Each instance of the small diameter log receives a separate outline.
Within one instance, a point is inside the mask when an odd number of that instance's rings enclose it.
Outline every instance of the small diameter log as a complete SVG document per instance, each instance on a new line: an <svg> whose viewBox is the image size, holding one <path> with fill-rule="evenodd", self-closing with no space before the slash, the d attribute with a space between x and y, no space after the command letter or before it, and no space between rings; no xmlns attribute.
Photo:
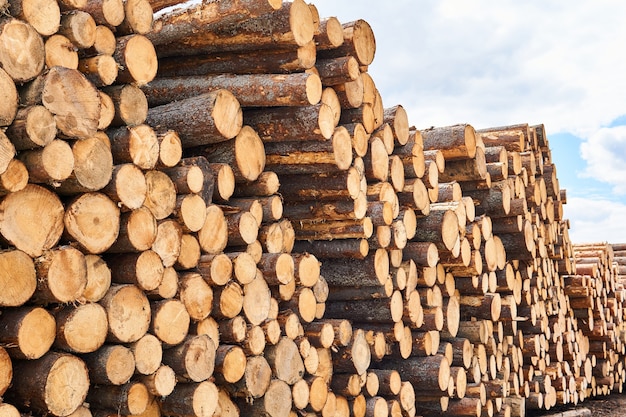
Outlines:
<svg viewBox="0 0 626 417"><path fill-rule="evenodd" d="M148 333L135 342L131 343L129 347L132 351L135 365L134 372L141 375L150 375L156 372L161 364L163 351L162 345L156 336Z"/></svg>
<svg viewBox="0 0 626 417"><path fill-rule="evenodd" d="M199 417L211 417L217 409L218 403L218 389L213 382L207 381L193 383L181 383L177 384L172 393L160 401L160 408L162 412L168 415L179 417L189 416L193 415Z"/></svg>
<svg viewBox="0 0 626 417"><path fill-rule="evenodd" d="M403 380L410 381L417 391L423 390L430 391L437 389L437 387L442 391L441 396L445 395L444 391L447 390L450 377L450 366L447 358L437 353L436 355L423 357L414 357L401 361L386 361L385 365L397 370L400 374Z"/></svg>
<svg viewBox="0 0 626 417"><path fill-rule="evenodd" d="M123 284L133 284L145 291L151 291L156 289L160 284L162 280L164 272L164 267L158 254L152 250L149 249L144 251L136 253L126 253L108 258L111 269L111 278L113 282Z"/></svg>
<svg viewBox="0 0 626 417"><path fill-rule="evenodd" d="M246 359L245 364L245 369L243 377L237 382L233 384L229 384L227 388L231 395L236 397L253 398L257 399L263 397L270 385L272 373L271 369L266 359L262 356L253 356Z"/></svg>
<svg viewBox="0 0 626 417"><path fill-rule="evenodd" d="M17 192L24 189L28 183L28 171L25 165L17 159L12 159L9 163L6 170L0 175L0 195Z"/></svg>
<svg viewBox="0 0 626 417"><path fill-rule="evenodd" d="M144 206L137 209L120 215L120 232L118 238L108 251L110 253L139 252L145 251L151 248L157 236L157 222L150 210Z"/></svg>
<svg viewBox="0 0 626 417"><path fill-rule="evenodd" d="M346 56L328 59L317 60L315 67L317 70L324 86L330 86L340 84L351 81L353 81L359 77L360 73L358 61L353 56Z"/></svg>
<svg viewBox="0 0 626 417"><path fill-rule="evenodd" d="M200 95L173 103L167 104L149 109L146 122L158 129L174 129L179 135L184 148L205 145L222 142L234 138L242 128L243 120L240 104L232 93L222 89Z"/></svg>
<svg viewBox="0 0 626 417"><path fill-rule="evenodd" d="M177 383L176 376L172 368L166 365L161 365L153 374L147 375L139 378L141 382L145 385L151 395L159 397L166 397L172 393Z"/></svg>
<svg viewBox="0 0 626 417"><path fill-rule="evenodd" d="M295 252L307 252L321 259L350 258L357 259L364 259L369 252L369 242L365 239L343 239L334 241L297 241L294 247Z"/></svg>
<svg viewBox="0 0 626 417"><path fill-rule="evenodd" d="M78 70L86 76L88 80L98 87L108 86L114 83L118 74L118 69L117 64L113 57L109 55L97 55L97 56L79 59Z"/></svg>
<svg viewBox="0 0 626 417"><path fill-rule="evenodd" d="M30 409L43 413L51 413L58 416L68 416L78 409L86 399L89 388L89 377L87 368L82 360L70 354L51 352L39 359L28 361L19 361L14 362L13 386L5 395L8 400L19 405L28 405Z"/></svg>
<svg viewBox="0 0 626 417"><path fill-rule="evenodd" d="M29 173L29 178L30 182L55 184L68 178L72 172L74 167L74 159L70 145L66 142L62 140L53 140L44 147L32 150L27 150L20 153L19 157L20 161L24 163Z"/></svg>
<svg viewBox="0 0 626 417"><path fill-rule="evenodd" d="M25 253L19 250L5 250L0 253L0 286L4 289L0 294L0 306L5 307L16 307L21 305L31 298L37 287L37 276L35 266L32 258Z"/></svg>
<svg viewBox="0 0 626 417"><path fill-rule="evenodd" d="M73 69L78 69L79 57L78 53L75 47L67 37L60 34L55 34L46 40L44 45L45 51L45 63L47 67L60 66Z"/></svg>
<svg viewBox="0 0 626 417"><path fill-rule="evenodd" d="M143 90L147 97L149 105L153 107L184 99L208 92L220 89L225 89L233 93L242 107L304 106L316 104L320 101L322 92L322 84L318 75L307 73L295 73L293 74L257 74L239 75L229 74L157 78L144 87Z"/></svg>
<svg viewBox="0 0 626 417"><path fill-rule="evenodd" d="M153 22L153 11L150 2L147 0L131 0L124 3L124 21L115 29L121 34L125 35L133 33L142 34L146 34L151 30Z"/></svg>
<svg viewBox="0 0 626 417"><path fill-rule="evenodd" d="M338 372L351 373L355 373L362 375L366 372L370 365L371 361L371 354L369 345L366 338L365 331L360 329L353 332L351 341L347 346L339 348L337 355L333 359L333 369Z"/></svg>
<svg viewBox="0 0 626 417"><path fill-rule="evenodd" d="M90 372L90 382L93 384L116 385L126 384L133 375L135 368L135 361L132 350L122 345L107 345L94 352L83 356L83 358Z"/></svg>
<svg viewBox="0 0 626 417"><path fill-rule="evenodd" d="M109 326L107 340L117 342L128 343L135 342L145 335L150 325L151 311L149 301L141 290L137 287L133 285L111 285L110 289L100 302L107 312L107 317Z"/></svg>
<svg viewBox="0 0 626 417"><path fill-rule="evenodd" d="M83 293L83 297L86 301L97 302L101 300L109 289L111 282L111 272L105 261L98 255L89 254L85 256L85 260L87 268L87 284Z"/></svg>
<svg viewBox="0 0 626 417"><path fill-rule="evenodd" d="M345 319L362 322L381 323L386 323L390 324L399 322L402 318L404 309L401 295L399 291L394 291L391 297L387 298L362 300L353 301L349 300L345 301L335 301L326 303L326 313L329 317Z"/></svg>
<svg viewBox="0 0 626 417"><path fill-rule="evenodd" d="M18 359L27 359L31 360L40 358L48 352L54 341L56 330L55 323L55 318L47 311L40 307L20 307L16 309L5 310L0 317L0 327L2 334L0 337L0 341L5 347L4 354L8 353L12 357Z"/></svg>
<svg viewBox="0 0 626 417"><path fill-rule="evenodd" d="M220 343L220 344L217 348L215 360L215 375L218 381L230 384L235 383L243 378L246 368L246 356L242 348L238 346Z"/></svg>
<svg viewBox="0 0 626 417"><path fill-rule="evenodd" d="M451 251L459 238L459 228L457 215L451 210L444 210L442 211L434 211L429 215L425 217L417 219L416 235L414 236L413 240L424 242L431 242L442 246L446 249Z"/></svg>
<svg viewBox="0 0 626 417"><path fill-rule="evenodd" d="M79 10L74 10L62 15L59 30L59 34L66 36L78 49L83 49L91 47L95 41L95 34L96 24L93 18L89 13Z"/></svg>
<svg viewBox="0 0 626 417"><path fill-rule="evenodd" d="M3 366L0 366L0 395L4 395L4 394L9 387L11 383L13 375L13 367L12 362L10 357L4 348L0 346L0 364Z"/></svg>
<svg viewBox="0 0 626 417"><path fill-rule="evenodd" d="M239 404L241 409L242 415L263 415L281 417L287 417L293 405L292 400L292 393L289 385L280 379L272 379L264 395L253 402L240 402Z"/></svg>
<svg viewBox="0 0 626 417"><path fill-rule="evenodd" d="M151 307L152 317L150 325L150 331L154 334L167 346L172 346L180 344L184 340L188 333L190 322L190 317L183 303L177 299L169 299L150 303Z"/></svg>

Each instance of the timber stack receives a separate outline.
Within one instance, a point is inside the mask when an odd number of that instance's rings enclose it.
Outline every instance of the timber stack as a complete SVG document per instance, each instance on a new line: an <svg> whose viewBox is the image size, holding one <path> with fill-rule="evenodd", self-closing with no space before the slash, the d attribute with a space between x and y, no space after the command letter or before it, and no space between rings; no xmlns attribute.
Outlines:
<svg viewBox="0 0 626 417"><path fill-rule="evenodd" d="M560 189L544 126L524 124L478 130L467 124L419 130L411 125L402 104L386 107L369 71L376 47L372 28L363 20L342 23L334 17L320 19L315 6L302 1L235 0L179 5L177 0L9 0L0 25L0 81L5 99L0 106L0 235L0 415L108 416L119 415L199 417L253 415L273 416L524 416L527 409L546 409L620 391L626 378L624 283L626 272L626 245L571 244L563 211L567 193Z"/></svg>

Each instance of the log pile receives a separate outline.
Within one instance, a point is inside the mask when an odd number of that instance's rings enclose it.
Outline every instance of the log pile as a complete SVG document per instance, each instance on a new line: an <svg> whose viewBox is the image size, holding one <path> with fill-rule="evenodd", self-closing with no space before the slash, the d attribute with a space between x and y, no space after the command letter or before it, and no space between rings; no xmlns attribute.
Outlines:
<svg viewBox="0 0 626 417"><path fill-rule="evenodd" d="M315 6L302 1L236 0L177 6L178 1L11 0L0 28L0 78L6 97L0 109L1 256L0 260L0 415L78 416L338 416L524 416L527 409L546 409L621 390L626 375L624 310L625 245L572 245L563 211L567 196L559 186L544 127L524 124L478 130L467 124L419 130L412 126L402 105L385 106L368 69L375 56L374 34L366 21L345 22L318 16ZM26 51L7 47L18 41Z"/></svg>

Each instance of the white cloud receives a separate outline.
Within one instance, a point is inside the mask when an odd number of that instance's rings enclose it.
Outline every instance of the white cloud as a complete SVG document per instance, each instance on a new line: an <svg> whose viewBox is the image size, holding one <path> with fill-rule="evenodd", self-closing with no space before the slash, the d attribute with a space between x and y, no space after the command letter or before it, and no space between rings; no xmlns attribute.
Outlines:
<svg viewBox="0 0 626 417"><path fill-rule="evenodd" d="M602 128L595 133L585 142L581 144L581 157L586 160L587 164L586 170L583 172L583 176L590 177L600 181L614 185L613 191L618 194L626 194L626 126L619 126L610 128Z"/></svg>
<svg viewBox="0 0 626 417"><path fill-rule="evenodd" d="M576 243L606 242L615 243L619 243L626 242L626 205L622 203L598 198L568 198L568 201L564 208L565 217L570 219L570 227L569 234L572 241Z"/></svg>
<svg viewBox="0 0 626 417"><path fill-rule="evenodd" d="M338 16L342 22L363 18L372 25L377 41L377 55L370 69L387 105L401 104L407 108L412 123L419 127L467 122L479 127L485 127L524 122L545 124L548 132L566 131L587 135L620 115L626 108L626 79L623 75L626 62L623 46L626 42L626 25L622 24L626 11L626 2L615 0L602 2L582 1L577 2L532 0L528 1L449 0L416 2L408 0L381 3L373 0L319 0L314 2L322 16Z"/></svg>

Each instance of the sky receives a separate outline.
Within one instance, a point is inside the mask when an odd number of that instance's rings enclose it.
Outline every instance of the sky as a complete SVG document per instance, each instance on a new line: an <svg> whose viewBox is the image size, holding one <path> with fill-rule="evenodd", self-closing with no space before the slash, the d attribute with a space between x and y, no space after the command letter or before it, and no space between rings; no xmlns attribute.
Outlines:
<svg viewBox="0 0 626 417"><path fill-rule="evenodd" d="M567 203L564 208L565 217L570 221L569 235L574 243L606 242L613 243L626 242L626 23L626 3L622 0L524 0L396 0L385 2L378 0L311 0L322 17L336 17L343 23L363 18L370 24L375 34L377 47L375 58L369 70L382 96L385 108L400 104L407 110L410 124L419 128L468 123L477 129L521 123L545 124L560 187L567 190Z"/></svg>

